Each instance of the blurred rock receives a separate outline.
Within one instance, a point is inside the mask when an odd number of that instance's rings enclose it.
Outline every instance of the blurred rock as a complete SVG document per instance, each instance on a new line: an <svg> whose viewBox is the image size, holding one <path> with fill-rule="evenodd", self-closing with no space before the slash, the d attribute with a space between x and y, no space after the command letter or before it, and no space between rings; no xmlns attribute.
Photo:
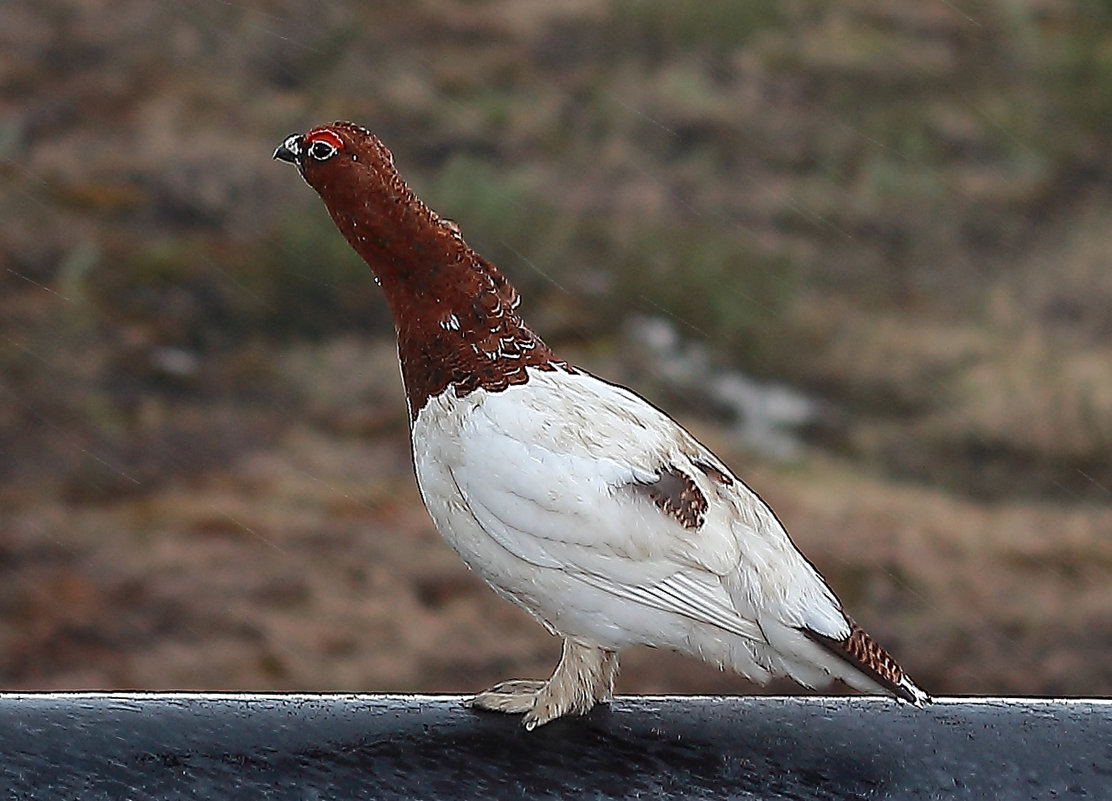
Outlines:
<svg viewBox="0 0 1112 801"><path fill-rule="evenodd" d="M175 379L185 379L195 377L200 370L201 362L200 357L194 352L183 348L173 347L160 347L154 349L150 355L151 365L158 372Z"/></svg>
<svg viewBox="0 0 1112 801"><path fill-rule="evenodd" d="M671 322L660 317L634 316L625 325L625 336L633 345L646 351L654 360L651 370L670 389L685 394L699 396L727 415L733 421L735 434L748 447L768 457L785 461L798 458L803 445L801 430L819 420L823 405L800 391L781 383L757 381L739 371L716 368L704 344L683 340Z"/></svg>

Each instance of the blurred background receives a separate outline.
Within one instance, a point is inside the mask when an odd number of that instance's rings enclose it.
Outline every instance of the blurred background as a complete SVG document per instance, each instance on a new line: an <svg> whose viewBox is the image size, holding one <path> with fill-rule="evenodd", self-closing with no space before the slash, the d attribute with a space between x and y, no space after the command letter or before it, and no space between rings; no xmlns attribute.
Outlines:
<svg viewBox="0 0 1112 801"><path fill-rule="evenodd" d="M9 0L0 5L0 689L104 688L473 692L503 678L548 676L560 644L472 577L431 527L414 485L390 319L367 269L350 251L311 190L270 155L285 135L342 117L369 126L389 145L409 183L519 286L525 316L564 357L633 388L672 412L763 495L863 624L933 693L1109 695L1112 680L1112 6L1063 0L700 0L458 0L359 3L336 0ZM746 681L682 658L641 649L625 656L620 692L752 692Z"/></svg>

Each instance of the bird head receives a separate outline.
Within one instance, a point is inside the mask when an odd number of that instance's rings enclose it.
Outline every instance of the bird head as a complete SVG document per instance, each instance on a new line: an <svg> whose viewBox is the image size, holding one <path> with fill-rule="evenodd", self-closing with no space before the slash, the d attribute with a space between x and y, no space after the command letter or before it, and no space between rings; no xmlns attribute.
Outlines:
<svg viewBox="0 0 1112 801"><path fill-rule="evenodd" d="M306 182L319 193L329 208L378 189L388 198L400 199L404 186L393 164L393 156L377 137L368 130L349 122L336 122L331 124L318 126L303 134L292 134L274 151L273 158L295 165Z"/></svg>

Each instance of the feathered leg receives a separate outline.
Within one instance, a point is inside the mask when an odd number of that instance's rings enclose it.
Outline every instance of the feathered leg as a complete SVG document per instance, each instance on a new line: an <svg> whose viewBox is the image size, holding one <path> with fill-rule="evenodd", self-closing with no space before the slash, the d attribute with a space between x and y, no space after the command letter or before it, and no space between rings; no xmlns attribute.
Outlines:
<svg viewBox="0 0 1112 801"><path fill-rule="evenodd" d="M618 671L618 653L572 639L564 639L562 657L549 681L527 680L513 680L502 682L469 700L468 704L475 708L512 714L524 714L523 725L530 730L567 714L583 715L597 703L612 699L614 682Z"/></svg>

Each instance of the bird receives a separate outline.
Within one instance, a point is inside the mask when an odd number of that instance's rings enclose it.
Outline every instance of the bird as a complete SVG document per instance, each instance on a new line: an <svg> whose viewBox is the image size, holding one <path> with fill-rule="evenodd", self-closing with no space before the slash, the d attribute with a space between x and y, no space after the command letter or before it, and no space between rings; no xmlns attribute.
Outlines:
<svg viewBox="0 0 1112 801"><path fill-rule="evenodd" d="M468 699L472 708L520 715L527 730L565 716L581 715L612 699L621 650L635 645L671 649L736 672L759 684L784 675L812 689L839 679L861 692L886 695L921 708L932 699L850 616L825 579L796 546L774 512L739 476L672 418L637 394L561 359L520 317L518 292L495 266L467 245L457 224L429 209L403 180L387 147L370 130L341 120L286 137L272 157L295 165L304 181L318 193L337 228L371 269L393 315L408 412L414 471L424 504L441 536L500 597L520 607L562 640L562 654L550 679L504 681Z"/></svg>

